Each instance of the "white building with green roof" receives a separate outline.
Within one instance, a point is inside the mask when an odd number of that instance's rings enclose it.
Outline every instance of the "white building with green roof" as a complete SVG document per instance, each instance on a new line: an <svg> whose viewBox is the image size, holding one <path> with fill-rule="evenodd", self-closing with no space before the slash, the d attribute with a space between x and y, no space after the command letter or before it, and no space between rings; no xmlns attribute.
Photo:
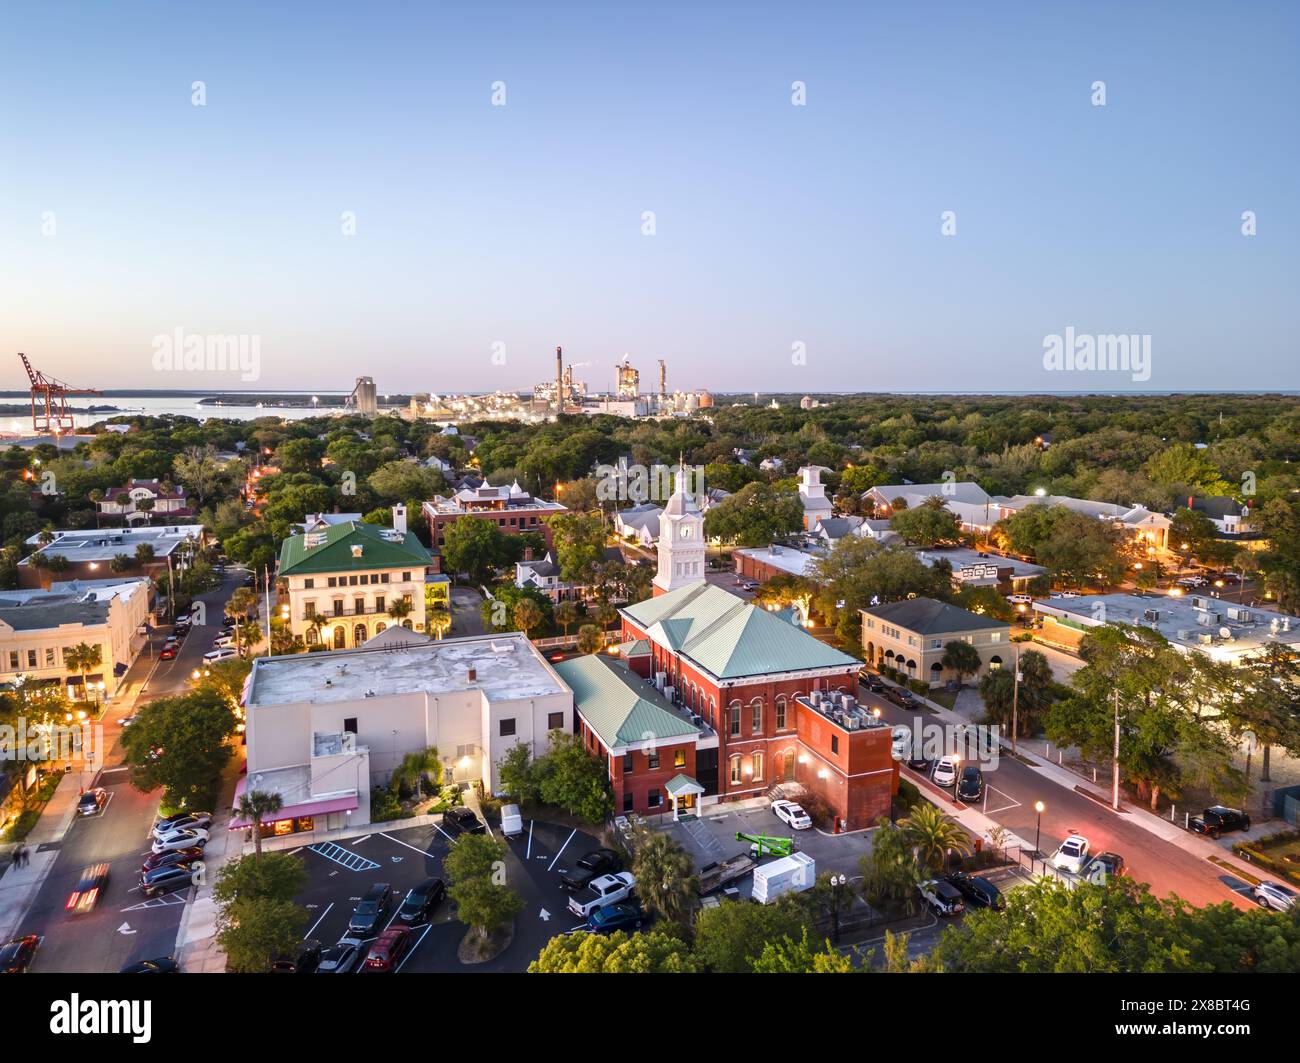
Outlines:
<svg viewBox="0 0 1300 1063"><path fill-rule="evenodd" d="M282 590L281 615L287 615L291 632L311 646L322 644L333 649L355 648L393 624L421 632L426 630L426 582L438 578L437 560L406 526L406 509L400 504L393 507L394 527L386 528L354 520L317 528L286 538L281 548L277 577Z"/></svg>

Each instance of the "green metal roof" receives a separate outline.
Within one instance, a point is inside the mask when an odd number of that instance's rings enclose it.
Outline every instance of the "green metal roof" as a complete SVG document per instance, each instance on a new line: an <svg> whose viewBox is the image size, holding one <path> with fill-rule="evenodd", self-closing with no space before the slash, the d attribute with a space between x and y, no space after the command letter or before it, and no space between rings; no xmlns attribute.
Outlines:
<svg viewBox="0 0 1300 1063"><path fill-rule="evenodd" d="M623 644L620 650L621 655L625 658L636 656L643 656L651 653L650 643L644 639L636 639Z"/></svg>
<svg viewBox="0 0 1300 1063"><path fill-rule="evenodd" d="M660 741L698 735L702 730L676 712L658 691L609 657L593 654L574 658L555 664L555 670L573 691L576 709L610 750L650 740Z"/></svg>
<svg viewBox="0 0 1300 1063"><path fill-rule="evenodd" d="M855 659L818 640L790 622L788 613L777 614L754 606L719 587L702 581L624 608L621 612L645 631L651 638L723 680L765 674L837 667L853 668L859 664Z"/></svg>
<svg viewBox="0 0 1300 1063"><path fill-rule="evenodd" d="M683 774L677 774L665 786L666 791L673 796L679 796L690 793L700 794L704 793L704 788L697 780Z"/></svg>
<svg viewBox="0 0 1300 1063"><path fill-rule="evenodd" d="M405 532L401 541L391 541L383 536L385 532L395 536L392 530L356 521L349 521L315 534L300 534L291 536L282 543L279 565L280 576L390 569L421 569L433 563L431 555L412 532ZM362 547L361 557L353 556L353 546ZM309 548L306 544L315 538L321 544Z"/></svg>

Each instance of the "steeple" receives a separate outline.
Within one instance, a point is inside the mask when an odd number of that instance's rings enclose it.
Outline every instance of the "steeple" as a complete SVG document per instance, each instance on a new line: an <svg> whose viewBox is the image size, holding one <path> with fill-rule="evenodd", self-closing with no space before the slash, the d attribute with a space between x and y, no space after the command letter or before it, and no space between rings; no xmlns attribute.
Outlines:
<svg viewBox="0 0 1300 1063"><path fill-rule="evenodd" d="M705 577L705 560L704 517L689 488L688 473L679 459L673 491L660 518L660 529L657 547L657 573L653 582L654 594L660 594L703 581Z"/></svg>

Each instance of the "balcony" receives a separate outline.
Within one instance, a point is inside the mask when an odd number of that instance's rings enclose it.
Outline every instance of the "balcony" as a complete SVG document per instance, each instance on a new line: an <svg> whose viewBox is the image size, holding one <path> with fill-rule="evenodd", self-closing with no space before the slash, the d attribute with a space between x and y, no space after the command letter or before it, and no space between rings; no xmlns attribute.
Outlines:
<svg viewBox="0 0 1300 1063"><path fill-rule="evenodd" d="M386 603L383 608L368 606L359 610L355 608L324 612L320 611L310 612L304 611L299 618L302 622L310 622L314 620L325 622L353 617L380 616L386 616L392 603ZM414 606L412 612L409 616L414 614Z"/></svg>

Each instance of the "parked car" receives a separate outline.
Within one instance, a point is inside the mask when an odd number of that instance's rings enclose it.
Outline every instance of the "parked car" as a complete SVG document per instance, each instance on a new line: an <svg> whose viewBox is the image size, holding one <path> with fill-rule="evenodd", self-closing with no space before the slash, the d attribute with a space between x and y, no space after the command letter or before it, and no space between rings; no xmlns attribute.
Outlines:
<svg viewBox="0 0 1300 1063"><path fill-rule="evenodd" d="M165 644L160 651L159 656L160 660L170 660L175 658L177 654L177 648L176 644Z"/></svg>
<svg viewBox="0 0 1300 1063"><path fill-rule="evenodd" d="M501 807L501 831L504 836L511 837L523 833L523 822L519 806L515 804L507 804Z"/></svg>
<svg viewBox="0 0 1300 1063"><path fill-rule="evenodd" d="M14 974L26 972L36 952L41 940L36 934L13 938L0 947L0 973Z"/></svg>
<svg viewBox="0 0 1300 1063"><path fill-rule="evenodd" d="M212 645L214 649L233 647L235 643L234 635L224 634L214 639Z"/></svg>
<svg viewBox="0 0 1300 1063"><path fill-rule="evenodd" d="M1033 599L1031 595L1020 593L1015 593L1007 596L1006 600L1011 604L1016 605L1022 604L1027 605L1032 604Z"/></svg>
<svg viewBox="0 0 1300 1063"><path fill-rule="evenodd" d="M1263 881L1254 887L1253 894L1256 901L1261 907L1278 911L1289 911L1296 903L1298 894L1294 889L1273 881Z"/></svg>
<svg viewBox="0 0 1300 1063"><path fill-rule="evenodd" d="M408 951L413 941L413 932L406 926L394 926L382 932L369 949L362 970L368 973L392 973L398 963Z"/></svg>
<svg viewBox="0 0 1300 1063"><path fill-rule="evenodd" d="M909 768L921 772L928 772L934 762L920 750L917 750L907 757L906 763Z"/></svg>
<svg viewBox="0 0 1300 1063"><path fill-rule="evenodd" d="M182 829L210 830L212 817L204 812L197 814L190 814L170 819L165 826L161 824L155 825L151 833L154 838Z"/></svg>
<svg viewBox="0 0 1300 1063"><path fill-rule="evenodd" d="M638 931L644 924L647 917L639 901L634 898L629 900L610 904L595 909L587 916L587 928L592 934L611 933L621 930Z"/></svg>
<svg viewBox="0 0 1300 1063"><path fill-rule="evenodd" d="M160 818L155 825L156 828L171 829L179 825L181 820L188 818L207 819L211 821L212 813L199 810L191 810L173 813L169 816Z"/></svg>
<svg viewBox="0 0 1300 1063"><path fill-rule="evenodd" d="M1207 585L1209 581L1203 576L1196 575L1180 578L1177 582L1178 585L1188 587L1199 587Z"/></svg>
<svg viewBox="0 0 1300 1063"><path fill-rule="evenodd" d="M562 888L572 891L584 889L598 876L621 871L623 867L622 860L616 852L605 847L585 854L577 863L573 869L565 872L561 876L560 883Z"/></svg>
<svg viewBox="0 0 1300 1063"><path fill-rule="evenodd" d="M961 913L965 907L962 895L955 886L943 880L929 880L918 884L918 891L923 901L939 916L951 916Z"/></svg>
<svg viewBox="0 0 1300 1063"><path fill-rule="evenodd" d="M1103 852L1094 856L1085 867L1084 871L1085 875L1095 870L1103 871L1107 878L1123 876L1126 872L1125 859L1119 854L1111 852Z"/></svg>
<svg viewBox="0 0 1300 1063"><path fill-rule="evenodd" d="M1076 834L1072 834L1064 840L1051 857L1051 865L1059 870L1068 871L1078 875L1087 861L1090 843L1086 837Z"/></svg>
<svg viewBox="0 0 1300 1063"><path fill-rule="evenodd" d="M1002 911L1005 905L1004 898L996 886L983 876L973 876L966 873L957 873L947 877L947 881L953 885L972 908L989 908Z"/></svg>
<svg viewBox="0 0 1300 1063"><path fill-rule="evenodd" d="M293 957L277 957L270 964L270 973L290 973L307 974L314 973L320 961L323 950L322 944L316 940L311 939L302 941Z"/></svg>
<svg viewBox="0 0 1300 1063"><path fill-rule="evenodd" d="M349 939L345 939L327 949L322 954L314 973L321 974L345 974L353 971L363 954L359 944Z"/></svg>
<svg viewBox="0 0 1300 1063"><path fill-rule="evenodd" d="M784 823L795 830L803 830L811 828L812 824L811 818L799 804L788 800L774 800L771 805L772 812Z"/></svg>
<svg viewBox="0 0 1300 1063"><path fill-rule="evenodd" d="M956 794L957 798L963 802L972 803L980 801L983 795L984 781L981 769L973 765L969 765L962 769L957 785Z"/></svg>
<svg viewBox="0 0 1300 1063"><path fill-rule="evenodd" d="M870 692L878 694L883 694L886 689L884 681L877 675L873 673L868 673L863 681Z"/></svg>
<svg viewBox="0 0 1300 1063"><path fill-rule="evenodd" d="M586 888L571 896L568 903L569 910L575 915L585 919L596 909L626 899L635 887L636 879L630 872L623 871L593 878Z"/></svg>
<svg viewBox="0 0 1300 1063"><path fill-rule="evenodd" d="M124 966L119 973L124 974L156 974L179 973L180 969L178 964L172 956L141 960Z"/></svg>
<svg viewBox="0 0 1300 1063"><path fill-rule="evenodd" d="M946 788L954 785L957 777L958 767L958 759L952 756L944 756L936 764L931 774L931 778L935 785Z"/></svg>
<svg viewBox="0 0 1300 1063"><path fill-rule="evenodd" d="M82 816L94 815L102 809L108 800L108 791L102 787L97 787L86 791L79 797L77 806L78 814Z"/></svg>
<svg viewBox="0 0 1300 1063"><path fill-rule="evenodd" d="M917 700L910 690L904 687L891 687L886 692L886 696L892 701L901 707L910 709L915 708L918 704Z"/></svg>
<svg viewBox="0 0 1300 1063"><path fill-rule="evenodd" d="M379 882L372 885L355 908L348 927L349 934L362 938L369 938L377 933L384 918L393 907L393 891L389 883Z"/></svg>
<svg viewBox="0 0 1300 1063"><path fill-rule="evenodd" d="M442 879L431 877L409 891L399 908L396 918L397 922L409 926L428 921L432 912L446 896L446 886Z"/></svg>
<svg viewBox="0 0 1300 1063"><path fill-rule="evenodd" d="M486 833L486 828L471 809L463 807L454 807L449 809L443 814L443 828L453 834L482 834Z"/></svg>
<svg viewBox="0 0 1300 1063"><path fill-rule="evenodd" d="M210 833L206 829L190 828L181 828L164 833L156 837L151 847L154 854L192 847L205 847Z"/></svg>
<svg viewBox="0 0 1300 1063"><path fill-rule="evenodd" d="M140 886L143 895L150 898L188 888L193 884L193 874L188 865L174 865L158 868L141 875Z"/></svg>
<svg viewBox="0 0 1300 1063"><path fill-rule="evenodd" d="M65 905L65 910L75 914L87 914L94 910L95 906L109 879L110 866L106 861L84 869Z"/></svg>
<svg viewBox="0 0 1300 1063"><path fill-rule="evenodd" d="M203 660L208 663L214 663L226 660L235 659L238 655L236 651L233 647L225 647L207 652L203 656Z"/></svg>
<svg viewBox="0 0 1300 1063"><path fill-rule="evenodd" d="M911 727L899 724L892 728L892 745L891 752L893 760L903 760L910 754L913 743L913 732Z"/></svg>
<svg viewBox="0 0 1300 1063"><path fill-rule="evenodd" d="M187 848L172 850L162 853L150 854L141 865L141 873L143 874L161 867L184 866L189 867L194 861L201 860L204 854L203 847L192 846Z"/></svg>
<svg viewBox="0 0 1300 1063"><path fill-rule="evenodd" d="M1222 833L1237 830L1250 830L1251 822L1249 815L1242 811L1224 806L1212 806L1203 810L1202 814L1190 818L1189 827L1193 832L1217 839Z"/></svg>

